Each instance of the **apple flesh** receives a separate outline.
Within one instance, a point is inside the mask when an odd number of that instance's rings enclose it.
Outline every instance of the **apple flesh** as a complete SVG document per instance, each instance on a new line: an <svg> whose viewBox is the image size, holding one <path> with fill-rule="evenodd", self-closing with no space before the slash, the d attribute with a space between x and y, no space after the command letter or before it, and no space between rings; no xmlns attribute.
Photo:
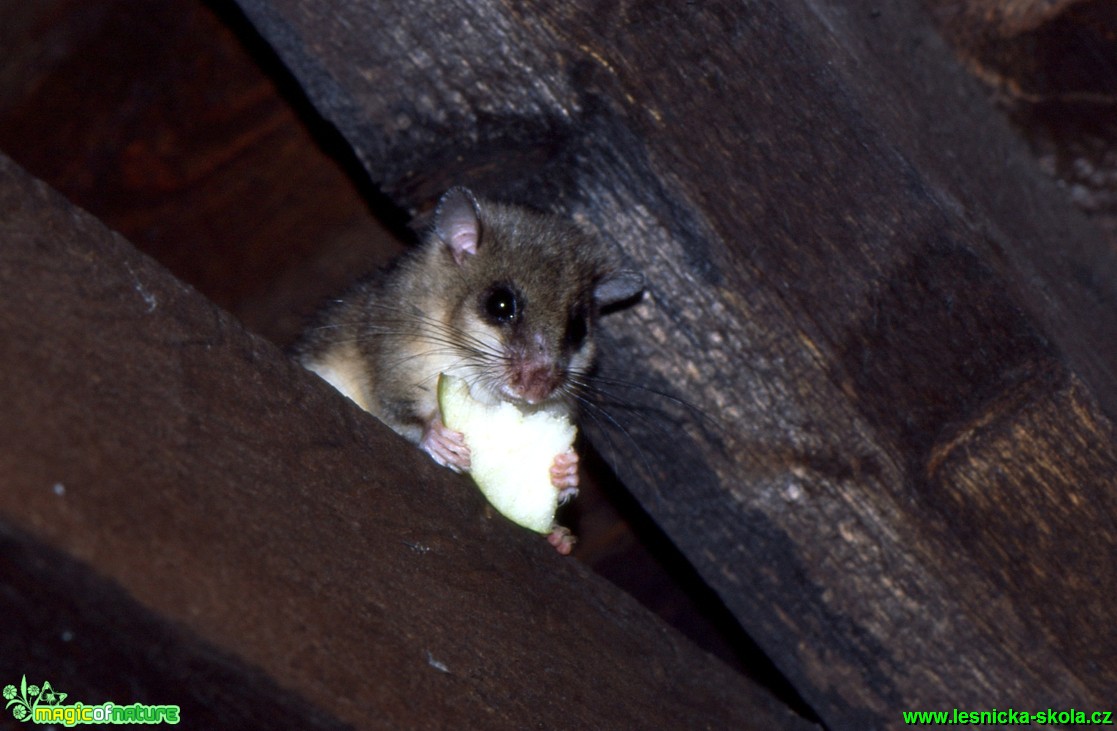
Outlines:
<svg viewBox="0 0 1117 731"><path fill-rule="evenodd" d="M470 450L470 474L491 505L499 512L517 524L539 533L550 534L555 526L554 518L558 503L559 491L552 482L551 469L557 456L571 449L577 430L564 413L556 409L522 409L509 402L487 404L474 399L464 379L443 374L439 378L437 395L443 423L446 427L462 433Z"/></svg>

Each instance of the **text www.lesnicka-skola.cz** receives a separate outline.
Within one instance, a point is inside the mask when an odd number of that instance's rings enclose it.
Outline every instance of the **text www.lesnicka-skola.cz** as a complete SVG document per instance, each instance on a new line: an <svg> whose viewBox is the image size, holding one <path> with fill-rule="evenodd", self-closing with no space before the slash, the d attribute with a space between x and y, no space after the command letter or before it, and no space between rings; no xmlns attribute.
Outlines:
<svg viewBox="0 0 1117 731"><path fill-rule="evenodd" d="M902 711L904 723L912 726L923 725L1056 725L1064 726L1079 725L1114 725L1113 713L1109 711L1080 711L1073 708L1066 710L1049 709L1037 712L1019 711L1012 709L1002 710L994 709L987 711L964 711L956 708L950 711Z"/></svg>

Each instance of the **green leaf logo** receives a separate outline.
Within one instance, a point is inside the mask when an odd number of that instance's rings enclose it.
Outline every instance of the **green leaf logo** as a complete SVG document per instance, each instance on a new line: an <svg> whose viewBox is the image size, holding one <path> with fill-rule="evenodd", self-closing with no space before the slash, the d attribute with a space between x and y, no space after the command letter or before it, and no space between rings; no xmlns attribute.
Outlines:
<svg viewBox="0 0 1117 731"><path fill-rule="evenodd" d="M12 708L13 717L17 720L24 721L30 718L33 705L39 699L35 698L39 692L38 687L33 685L28 687L25 674L21 680L18 691L14 685L8 685L3 690L3 697L7 702L5 708ZM29 701L29 697L35 699Z"/></svg>
<svg viewBox="0 0 1117 731"><path fill-rule="evenodd" d="M13 684L4 686L0 693L15 720L37 724L61 724L68 728L78 724L176 724L180 723L181 708L177 705L148 705L137 703L121 705L108 701L98 704L73 703L68 705L63 704L69 695L56 691L48 681L38 685L29 685L25 675L17 686Z"/></svg>
<svg viewBox="0 0 1117 731"><path fill-rule="evenodd" d="M28 686L25 674L18 688L14 685L8 685L3 688L2 696L6 703L5 708L10 708L14 719L21 721L28 721L32 718L34 709L40 705L55 705L60 703L66 698L67 694L54 691L49 682L43 683L42 687L33 684Z"/></svg>

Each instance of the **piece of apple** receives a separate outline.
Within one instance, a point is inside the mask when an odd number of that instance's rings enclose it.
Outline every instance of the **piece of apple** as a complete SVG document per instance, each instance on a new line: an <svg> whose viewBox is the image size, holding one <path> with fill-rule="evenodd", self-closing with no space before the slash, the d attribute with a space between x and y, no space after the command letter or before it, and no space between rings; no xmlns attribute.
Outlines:
<svg viewBox="0 0 1117 731"><path fill-rule="evenodd" d="M577 430L564 413L545 409L526 411L511 403L502 401L492 405L473 399L465 379L441 374L436 392L444 425L462 433L470 450L471 476L492 506L499 512L517 524L545 535L553 530L559 492L552 482L550 472L556 456L570 450Z"/></svg>

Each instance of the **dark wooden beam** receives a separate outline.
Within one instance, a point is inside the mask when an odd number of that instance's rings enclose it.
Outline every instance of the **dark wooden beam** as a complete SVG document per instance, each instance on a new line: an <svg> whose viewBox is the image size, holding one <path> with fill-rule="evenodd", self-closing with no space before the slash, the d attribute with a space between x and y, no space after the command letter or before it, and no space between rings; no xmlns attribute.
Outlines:
<svg viewBox="0 0 1117 731"><path fill-rule="evenodd" d="M0 469L1 581L5 592L29 584L28 573L70 578L84 592L72 621L85 622L114 606L150 614L124 626L153 629L150 647L142 637L128 637L127 646L159 654L169 631L194 650L166 652L167 661L209 653L223 657L212 679L201 664L189 683L244 681L249 699L272 698L283 688L290 706L307 705L306 714L288 720L311 727L410 728L811 728L767 694L699 651L614 587L558 555L540 538L490 514L468 481L437 466L93 219L0 157Z"/></svg>
<svg viewBox="0 0 1117 731"><path fill-rule="evenodd" d="M1117 132L1112 111L1117 99L1117 6L1105 0L1057 0L1050 2L1007 0L962 0L932 0L926 4L963 64L980 81L998 106L1026 139L1046 172L1058 179L1076 205L1097 221L1111 248L1117 249Z"/></svg>
<svg viewBox="0 0 1117 731"><path fill-rule="evenodd" d="M1103 708L1117 693L1113 597L1117 589L1117 483L1112 418L1117 412L1117 263L955 62L918 3L718 2L683 3L455 2L298 3L291 0L240 0L242 8L288 64L324 115L350 140L374 180L401 204L418 210L451 183L468 183L488 194L568 212L619 244L650 279L647 300L610 323L605 369L637 386L616 395L633 408L614 413L625 434L590 426L618 472L827 723L836 728L900 727L902 709Z"/></svg>

